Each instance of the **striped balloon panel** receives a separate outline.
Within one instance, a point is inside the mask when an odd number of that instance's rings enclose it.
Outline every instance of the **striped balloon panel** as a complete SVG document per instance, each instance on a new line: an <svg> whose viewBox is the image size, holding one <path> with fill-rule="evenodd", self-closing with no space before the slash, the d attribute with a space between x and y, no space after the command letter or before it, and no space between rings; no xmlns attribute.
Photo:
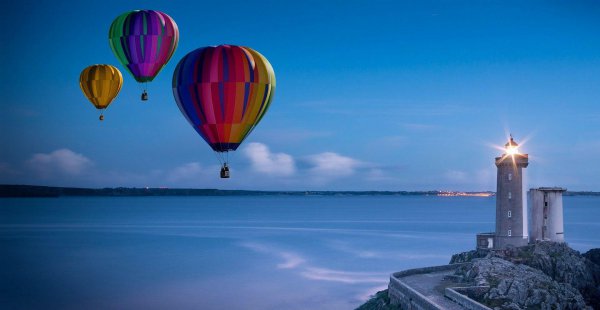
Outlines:
<svg viewBox="0 0 600 310"><path fill-rule="evenodd" d="M106 109L108 106L118 94L123 84L123 78L121 72L116 67L109 65L92 65L83 70L80 75L80 87L84 94L93 105L98 109Z"/></svg>
<svg viewBox="0 0 600 310"><path fill-rule="evenodd" d="M162 12L150 10L139 10L125 13L116 18L111 25L109 32L109 42L114 54L133 76L139 82L147 82L152 81L173 55L177 47L179 39L178 27L172 18L166 14Z"/></svg>
<svg viewBox="0 0 600 310"><path fill-rule="evenodd" d="M223 152L235 150L261 120L272 102L276 83L274 71L267 59L259 53L250 48L230 45L222 45L215 47L206 47L192 51L181 59L176 68L173 77L173 90L175 99L181 112L202 138L217 152Z"/></svg>

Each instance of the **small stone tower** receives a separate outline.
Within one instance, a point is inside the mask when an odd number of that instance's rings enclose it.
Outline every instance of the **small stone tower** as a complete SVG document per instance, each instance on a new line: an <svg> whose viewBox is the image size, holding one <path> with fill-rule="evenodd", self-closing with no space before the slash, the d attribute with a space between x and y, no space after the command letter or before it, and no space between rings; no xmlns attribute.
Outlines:
<svg viewBox="0 0 600 310"><path fill-rule="evenodd" d="M493 247L499 249L510 245L515 246L523 246L528 244L528 225L526 200L523 199L525 193L523 184L524 170L528 165L528 154L519 154L518 145L513 139L512 134L509 141L505 146L505 154L495 158L495 163L497 167L496 215L496 223L495 238Z"/></svg>
<svg viewBox="0 0 600 310"><path fill-rule="evenodd" d="M556 242L564 242L563 206L562 201L562 193L567 189L556 187L542 187L535 189L530 189L529 196L531 208L531 241L544 240L548 240Z"/></svg>

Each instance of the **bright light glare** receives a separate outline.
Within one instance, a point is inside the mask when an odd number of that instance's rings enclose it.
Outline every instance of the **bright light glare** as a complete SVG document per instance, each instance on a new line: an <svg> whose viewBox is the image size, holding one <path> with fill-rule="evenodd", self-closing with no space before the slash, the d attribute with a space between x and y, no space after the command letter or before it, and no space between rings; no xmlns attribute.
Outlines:
<svg viewBox="0 0 600 310"><path fill-rule="evenodd" d="M519 151L517 147L510 147L510 146L506 148L506 154L511 155L519 154Z"/></svg>

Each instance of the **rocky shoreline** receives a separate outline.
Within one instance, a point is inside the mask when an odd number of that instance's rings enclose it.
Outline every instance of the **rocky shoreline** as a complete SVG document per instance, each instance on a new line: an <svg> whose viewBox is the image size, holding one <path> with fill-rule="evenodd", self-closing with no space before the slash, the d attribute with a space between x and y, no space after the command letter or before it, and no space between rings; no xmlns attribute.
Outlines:
<svg viewBox="0 0 600 310"><path fill-rule="evenodd" d="M456 270L454 276L462 286L485 286L490 288L466 294L472 299L494 309L600 309L600 249L593 249L582 255L564 243L544 242L537 242L526 246L493 251L481 250L474 250L453 255L449 263L466 263ZM381 310L402 309L391 303L386 290L377 293L374 297L357 309L364 310Z"/></svg>

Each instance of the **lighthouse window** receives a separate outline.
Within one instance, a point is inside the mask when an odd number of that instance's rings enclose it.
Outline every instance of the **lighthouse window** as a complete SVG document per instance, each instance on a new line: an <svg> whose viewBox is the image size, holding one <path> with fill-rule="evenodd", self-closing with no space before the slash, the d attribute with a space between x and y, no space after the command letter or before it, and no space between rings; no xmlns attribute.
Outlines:
<svg viewBox="0 0 600 310"><path fill-rule="evenodd" d="M511 218L512 214L512 212L510 211L508 211L508 218Z"/></svg>
<svg viewBox="0 0 600 310"><path fill-rule="evenodd" d="M512 236L512 231L510 230L508 230L508 236Z"/></svg>
<svg viewBox="0 0 600 310"><path fill-rule="evenodd" d="M512 179L512 173L509 173L508 176L508 180L511 181Z"/></svg>
<svg viewBox="0 0 600 310"><path fill-rule="evenodd" d="M512 198L512 194L510 191L508 194L508 199L511 199Z"/></svg>

